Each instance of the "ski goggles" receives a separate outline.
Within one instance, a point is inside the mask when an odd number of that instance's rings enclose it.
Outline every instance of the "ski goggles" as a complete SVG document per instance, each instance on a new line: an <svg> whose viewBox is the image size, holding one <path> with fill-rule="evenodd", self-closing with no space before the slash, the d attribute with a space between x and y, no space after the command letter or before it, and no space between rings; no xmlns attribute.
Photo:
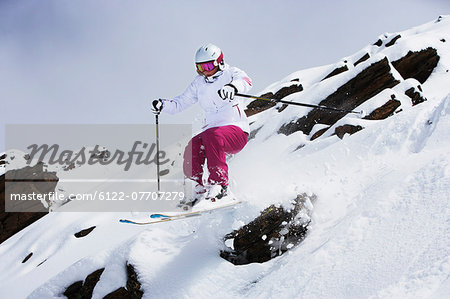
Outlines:
<svg viewBox="0 0 450 299"><path fill-rule="evenodd" d="M214 61L208 61L210 62L198 63L196 65L199 72L209 71L213 70L216 66L214 63Z"/></svg>

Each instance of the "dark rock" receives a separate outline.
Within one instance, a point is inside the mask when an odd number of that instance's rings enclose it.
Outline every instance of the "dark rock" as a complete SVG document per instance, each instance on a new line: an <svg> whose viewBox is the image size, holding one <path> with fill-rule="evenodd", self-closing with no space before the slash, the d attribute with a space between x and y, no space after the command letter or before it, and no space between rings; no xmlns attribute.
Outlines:
<svg viewBox="0 0 450 299"><path fill-rule="evenodd" d="M347 124L337 127L336 126L335 133L340 139L343 139L344 135L348 133L349 134L351 135L363 129L363 127L359 125L356 126Z"/></svg>
<svg viewBox="0 0 450 299"><path fill-rule="evenodd" d="M341 67L335 69L321 80L322 81L323 81L329 78L344 72L348 70L348 69L347 65L345 65Z"/></svg>
<svg viewBox="0 0 450 299"><path fill-rule="evenodd" d="M379 47L381 47L383 43L381 39L378 39L377 42L376 42L372 45L375 45Z"/></svg>
<svg viewBox="0 0 450 299"><path fill-rule="evenodd" d="M260 96L261 98L265 98L279 100L291 94L298 92L303 91L303 86L300 84L294 84L288 87L284 87L279 90L274 94L270 92ZM268 101L262 100L254 100L247 105L247 109L245 111L246 115L249 116L253 115L268 109L276 105L276 103Z"/></svg>
<svg viewBox="0 0 450 299"><path fill-rule="evenodd" d="M405 91L405 95L406 95L411 98L412 104L414 106L427 100L427 99L423 97L419 91L418 91L413 87L411 87L411 88Z"/></svg>
<svg viewBox="0 0 450 299"><path fill-rule="evenodd" d="M6 195L13 193L27 194L33 192L42 194L46 194L50 192L53 192L59 179L57 177L55 172L48 172L43 169L44 165L42 162L38 162L35 166L27 166L23 168L19 169L10 170L5 173L5 182L8 183L8 191ZM15 192L11 191L12 188Z"/></svg>
<svg viewBox="0 0 450 299"><path fill-rule="evenodd" d="M374 110L368 115L363 119L374 120L379 120L384 119L392 115L399 106L400 108L401 102L397 100L396 100L394 95L392 95L390 100L388 100L385 104L378 108Z"/></svg>
<svg viewBox="0 0 450 299"><path fill-rule="evenodd" d="M327 131L329 127L328 127L321 129L314 133L310 140L311 140L311 141L316 139L322 135Z"/></svg>
<svg viewBox="0 0 450 299"><path fill-rule="evenodd" d="M81 238L86 236L96 228L96 226L92 226L92 227L82 230L74 234L75 237L77 238Z"/></svg>
<svg viewBox="0 0 450 299"><path fill-rule="evenodd" d="M272 98L278 100L279 100L291 94L303 91L303 86L300 84L293 84L288 87L284 87L279 90L274 94Z"/></svg>
<svg viewBox="0 0 450 299"><path fill-rule="evenodd" d="M105 296L103 299L134 299L128 291L123 287L122 287Z"/></svg>
<svg viewBox="0 0 450 299"><path fill-rule="evenodd" d="M142 298L142 297L144 293L141 289L141 285L138 279L138 276L133 266L132 265L127 263L127 274L128 278L127 280L126 287L131 296L131 298Z"/></svg>
<svg viewBox="0 0 450 299"><path fill-rule="evenodd" d="M267 101L263 100L256 100L251 102L250 102L245 110L246 115L249 116L259 113L268 109L276 105L274 102ZM268 93L263 95L260 97L268 98L272 98L274 94L270 93Z"/></svg>
<svg viewBox="0 0 450 299"><path fill-rule="evenodd" d="M386 58L371 65L341 87L335 92L319 103L319 105L348 110L352 110L381 91L387 88L391 88L399 83L392 75L388 60ZM438 63L439 57L436 50L432 48L428 48L419 52L410 52L402 58L392 63L404 79L413 78L422 83L426 81ZM319 123L331 126L347 114L344 112L338 112L326 111L319 108L315 108L306 115L295 120L280 127L278 132L287 135L300 131L308 136L314 126ZM399 101L389 101L370 115L367 119L381 119L390 115L398 108ZM408 90L408 96L412 98L413 105L427 100L414 90ZM315 139L323 134L326 130L320 130L313 135L310 139ZM399 37L391 39L396 41Z"/></svg>
<svg viewBox="0 0 450 299"><path fill-rule="evenodd" d="M434 69L437 65L440 58L437 54L436 49L429 47L428 48L420 51L416 52L409 51L407 55L396 61L392 62L392 64L395 68L401 75L404 79L413 78L417 80L422 84L428 79Z"/></svg>
<svg viewBox="0 0 450 299"><path fill-rule="evenodd" d="M21 213L17 212L0 212L0 243L4 242L7 239L29 225L46 215L46 213L25 212ZM1 206L0 209L2 211L4 211Z"/></svg>
<svg viewBox="0 0 450 299"><path fill-rule="evenodd" d="M105 268L102 268L95 271L88 275L84 281L76 281L65 290L63 294L70 299L85 299L92 298L93 291L101 276Z"/></svg>
<svg viewBox="0 0 450 299"><path fill-rule="evenodd" d="M75 299L82 298L81 295L79 295L83 285L83 281L77 281L75 282L67 288L63 294L64 295L68 298L71 299Z"/></svg>
<svg viewBox="0 0 450 299"><path fill-rule="evenodd" d="M45 207L38 201L19 201L17 203L9 199L11 194L30 194L34 192L36 194L48 194L54 191L58 181L58 178L54 172L44 172L42 163L38 163L32 167L28 166L24 168L15 170L10 170L0 177L0 243L1 243L16 233L47 214ZM11 211L11 210L19 212L5 212L6 210ZM5 202L6 198L9 201ZM6 189L6 183L8 184Z"/></svg>
<svg viewBox="0 0 450 299"><path fill-rule="evenodd" d="M392 75L387 57L372 64L361 72L355 77L343 85L335 92L319 103L319 105L341 109L352 110L364 102L377 94L387 88L391 88L399 83ZM279 129L279 133L288 135L301 130L305 135L309 135L312 129L317 123L324 124L331 126L347 114L344 112L325 110L318 108L314 108L305 116L284 125Z"/></svg>
<svg viewBox="0 0 450 299"><path fill-rule="evenodd" d="M366 54L359 59L359 60L354 63L354 66L356 66L361 63L365 61L370 58L370 56L367 52Z"/></svg>
<svg viewBox="0 0 450 299"><path fill-rule="evenodd" d="M32 256L33 254L31 251L24 259L22 262L23 263L27 262Z"/></svg>
<svg viewBox="0 0 450 299"><path fill-rule="evenodd" d="M301 212L309 211L305 205L306 200L315 201L316 195L310 196L302 194L294 200L289 210L282 207L276 207L273 205L264 210L258 217L248 224L237 230L225 236L224 241L233 240L233 249L229 248L220 252L220 256L225 259L236 265L241 265L255 262L262 263L282 254L302 241L306 234L309 221L309 217L304 218L300 216Z"/></svg>
<svg viewBox="0 0 450 299"><path fill-rule="evenodd" d="M70 299L87 299L92 297L92 293L100 278L105 268L102 268L95 271L88 275L84 281L76 281L65 290L63 294ZM137 278L137 275L132 265L127 263L126 267L127 269L127 280L126 287L121 287L107 295L103 298L113 299L118 298L127 298L138 299L142 298L144 293L140 289L141 285Z"/></svg>
<svg viewBox="0 0 450 299"><path fill-rule="evenodd" d="M396 36L389 41L385 46L385 47L389 47L395 44L396 41L400 38L401 38L401 35L398 35Z"/></svg>
<svg viewBox="0 0 450 299"><path fill-rule="evenodd" d="M92 296L93 291L101 276L105 268L101 268L88 275L85 280L83 286L83 290L82 295L83 293L83 298L91 298Z"/></svg>

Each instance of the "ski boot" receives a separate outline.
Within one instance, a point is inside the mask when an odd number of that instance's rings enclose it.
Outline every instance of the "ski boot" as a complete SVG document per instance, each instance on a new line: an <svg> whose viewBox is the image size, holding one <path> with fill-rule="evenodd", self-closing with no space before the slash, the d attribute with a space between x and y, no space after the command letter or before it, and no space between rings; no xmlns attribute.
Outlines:
<svg viewBox="0 0 450 299"><path fill-rule="evenodd" d="M193 188L192 197L186 197L182 199L178 205L178 207L180 207L184 209L182 210L187 210L191 208L205 197L207 191L205 187L202 185L198 184Z"/></svg>
<svg viewBox="0 0 450 299"><path fill-rule="evenodd" d="M228 186L217 185L213 185L209 187L208 194L207 193L206 199L211 201L214 202L217 200L219 200L224 197L228 195Z"/></svg>

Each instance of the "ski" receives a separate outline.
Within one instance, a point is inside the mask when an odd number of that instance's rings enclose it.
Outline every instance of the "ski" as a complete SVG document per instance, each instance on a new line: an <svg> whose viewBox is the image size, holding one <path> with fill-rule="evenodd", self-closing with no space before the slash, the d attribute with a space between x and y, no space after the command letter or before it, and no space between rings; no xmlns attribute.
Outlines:
<svg viewBox="0 0 450 299"><path fill-rule="evenodd" d="M197 214L183 215L179 215L166 217L156 218L158 219L153 219L149 221L145 221L141 222L128 219L120 219L119 222L124 223L140 225L145 225L158 223L165 222L182 219L198 216L202 215L198 213Z"/></svg>
<svg viewBox="0 0 450 299"><path fill-rule="evenodd" d="M234 201L220 205L212 206L212 207L195 210L188 212L184 212L172 214L171 215L167 214L162 214L156 213L150 215L150 220L141 222L129 219L120 219L119 222L124 223L140 225L145 225L171 221L193 217L200 216L203 214L212 212L223 209L230 208L241 203L241 201L233 200Z"/></svg>

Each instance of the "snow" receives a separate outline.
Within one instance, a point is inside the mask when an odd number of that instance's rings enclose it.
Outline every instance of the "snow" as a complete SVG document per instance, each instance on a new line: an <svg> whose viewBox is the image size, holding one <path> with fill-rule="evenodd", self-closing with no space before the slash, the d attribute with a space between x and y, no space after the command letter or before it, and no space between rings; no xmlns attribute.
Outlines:
<svg viewBox="0 0 450 299"><path fill-rule="evenodd" d="M384 91L357 108L369 112L380 105L384 96L394 93L402 103L402 111L384 120L376 121L361 120L357 115L345 117L340 123L360 124L365 128L354 135L347 135L341 140L335 136L325 135L312 142L300 132L286 136L275 133L281 124L307 112L309 108L289 107L280 114L273 108L252 117L252 129L262 128L244 149L230 161L231 189L244 203L233 209L171 223L143 226L119 224L118 219L129 217L145 217L145 213L51 213L12 237L0 245L0 294L6 298L58 298L69 285L96 270L106 267L94 291L93 298L102 298L126 283L125 262L132 263L139 274L145 298L393 298L447 298L450 293L450 138L450 90L448 86L450 61L450 16L446 16L438 23L432 22L400 33L402 37L391 47L369 46L335 64L297 72L270 86L262 92L273 91L292 84L291 80L298 77L305 90L284 99L316 104L362 69L386 56L392 61L412 50L435 46L441 58L435 71L422 87L426 102L412 107L409 99L401 96L408 87L419 85L415 80L404 80L391 90ZM302 192L316 195L309 233L304 241L284 255L263 264L235 266L220 258L218 253L223 247L223 236L251 220L270 204L285 204ZM325 81L319 81L337 66L342 66L345 59L350 70ZM77 239L72 234L92 226L97 226L87 237ZM366 52L370 52L371 58L355 67L350 66ZM384 44L398 33L388 33L380 36ZM34 255L25 263L21 262L31 251Z"/></svg>
<svg viewBox="0 0 450 299"><path fill-rule="evenodd" d="M420 135L415 128L421 123L421 130L431 131L424 121L439 115L440 120L436 126L448 133L449 109L449 96L441 105L426 112L403 113L385 121L371 132L366 129L315 154L303 158L300 164L309 172L302 174L296 173L295 178L303 184L319 191L314 216L314 224L307 241L291 252L290 256L281 262L282 266L260 281L280 286L268 294L269 289L256 289L247 295L251 297L261 296L286 298L300 294L306 298L317 297L424 297L433 296L433 291L442 286L448 288L448 268L449 264L448 247L450 243L448 221L450 215L448 205L450 187L448 141L443 142L442 135L435 135L436 131L419 139L410 137ZM419 285L410 281L421 272L423 280ZM319 164L314 170L312 163L327 161L323 167ZM286 279L287 272L292 277L302 277L294 280ZM431 145L438 140L443 143L438 147ZM421 149L417 152L418 143Z"/></svg>

